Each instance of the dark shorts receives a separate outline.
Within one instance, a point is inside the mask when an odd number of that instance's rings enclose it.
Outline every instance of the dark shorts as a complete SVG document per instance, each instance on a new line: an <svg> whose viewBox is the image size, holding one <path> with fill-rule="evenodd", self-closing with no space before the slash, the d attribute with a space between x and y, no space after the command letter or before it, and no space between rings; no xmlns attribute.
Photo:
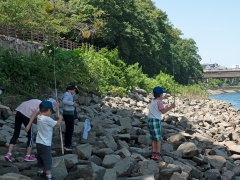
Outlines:
<svg viewBox="0 0 240 180"><path fill-rule="evenodd" d="M148 127L150 135L150 139L154 140L155 141L160 141L162 140L161 125L161 120L152 118L149 118L148 121Z"/></svg>
<svg viewBox="0 0 240 180"><path fill-rule="evenodd" d="M51 171L52 167L52 159L51 150L51 146L46 146L38 143L36 144L38 156L38 164L37 162L38 168L43 168L44 171L49 170Z"/></svg>

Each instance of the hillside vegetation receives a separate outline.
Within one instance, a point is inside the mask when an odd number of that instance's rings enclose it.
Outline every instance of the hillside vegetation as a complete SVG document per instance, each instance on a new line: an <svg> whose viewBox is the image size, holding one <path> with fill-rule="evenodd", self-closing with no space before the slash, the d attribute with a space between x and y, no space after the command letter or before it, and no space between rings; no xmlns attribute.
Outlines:
<svg viewBox="0 0 240 180"><path fill-rule="evenodd" d="M87 42L102 49L98 52L84 47L70 51L64 51L51 45L45 47L44 52L32 54L30 58L23 55L13 55L11 51L1 52L0 82L8 88L8 93L25 94L37 94L43 89L54 86L53 68L55 63L57 86L63 90L67 83L72 82L78 83L82 89L103 94L110 91L119 95L124 95L127 90L132 90L135 86L150 91L154 85L160 85L170 92L186 94L190 97L191 93L185 91L192 91L194 96L196 92L202 94L202 88L196 85L189 87L182 86L188 84L189 77L200 79L202 76L202 68L200 64L201 57L198 54L198 50L194 40L182 38L183 33L172 25L168 18L166 13L155 7L154 3L150 0L136 0L132 1L126 0L57 0L53 1L43 0L5 0L0 2L0 23L12 27L37 30L58 37L80 43Z"/></svg>

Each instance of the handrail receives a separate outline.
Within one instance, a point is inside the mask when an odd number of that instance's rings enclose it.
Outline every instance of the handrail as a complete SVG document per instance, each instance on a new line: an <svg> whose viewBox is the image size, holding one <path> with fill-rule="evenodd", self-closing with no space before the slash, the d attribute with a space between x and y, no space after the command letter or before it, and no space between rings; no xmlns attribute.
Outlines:
<svg viewBox="0 0 240 180"><path fill-rule="evenodd" d="M73 50L74 49L82 46L82 44L80 43L76 43L68 40L64 40L51 35L46 34L35 30L31 30L19 29L4 25L1 25L0 23L0 35L4 35L8 37L10 37L17 38L22 40L40 43L46 44L47 42L51 42L56 46L65 49ZM93 48L97 51L101 48L92 45L88 43L83 43L86 47L90 48L91 47L95 47Z"/></svg>

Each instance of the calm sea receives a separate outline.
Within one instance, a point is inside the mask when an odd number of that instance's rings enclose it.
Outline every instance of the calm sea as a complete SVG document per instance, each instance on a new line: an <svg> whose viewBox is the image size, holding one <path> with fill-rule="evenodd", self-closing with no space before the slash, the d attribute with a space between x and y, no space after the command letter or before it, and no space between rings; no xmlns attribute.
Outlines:
<svg viewBox="0 0 240 180"><path fill-rule="evenodd" d="M239 109L240 107L240 93L225 93L223 94L211 95L210 98L213 99L224 101L230 103L234 106L235 109Z"/></svg>

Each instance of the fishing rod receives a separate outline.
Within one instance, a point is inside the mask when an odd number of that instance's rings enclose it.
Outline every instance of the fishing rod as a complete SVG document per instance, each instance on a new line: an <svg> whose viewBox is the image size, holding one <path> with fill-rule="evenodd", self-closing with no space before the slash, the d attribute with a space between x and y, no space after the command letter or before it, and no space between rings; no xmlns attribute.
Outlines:
<svg viewBox="0 0 240 180"><path fill-rule="evenodd" d="M56 100L58 101L57 91L56 82L56 67L55 63L56 65L55 60L55 48L53 44L53 57L54 71L54 78L55 90ZM60 124L59 128L60 134L61 146L63 156L64 154L63 139L62 138L62 129ZM60 113L59 112L59 106L57 109L57 115L58 117Z"/></svg>
<svg viewBox="0 0 240 180"><path fill-rule="evenodd" d="M174 79L175 70L173 56L173 51L172 54L172 58L173 70L173 74L174 82L173 89L174 103L175 105L175 77ZM174 108L174 114L175 112L175 106Z"/></svg>

